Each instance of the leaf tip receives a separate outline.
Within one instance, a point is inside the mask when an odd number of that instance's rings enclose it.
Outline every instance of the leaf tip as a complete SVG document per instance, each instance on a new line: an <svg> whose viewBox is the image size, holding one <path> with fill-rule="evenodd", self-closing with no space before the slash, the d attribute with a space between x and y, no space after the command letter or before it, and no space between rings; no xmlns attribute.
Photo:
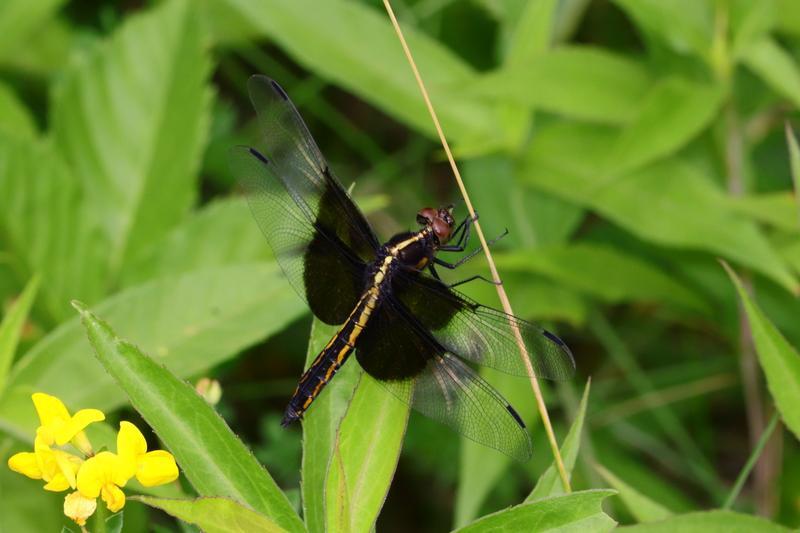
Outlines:
<svg viewBox="0 0 800 533"><path fill-rule="evenodd" d="M88 310L87 311L87 307L83 303L78 300L73 299L70 303L72 307L82 315L86 314Z"/></svg>

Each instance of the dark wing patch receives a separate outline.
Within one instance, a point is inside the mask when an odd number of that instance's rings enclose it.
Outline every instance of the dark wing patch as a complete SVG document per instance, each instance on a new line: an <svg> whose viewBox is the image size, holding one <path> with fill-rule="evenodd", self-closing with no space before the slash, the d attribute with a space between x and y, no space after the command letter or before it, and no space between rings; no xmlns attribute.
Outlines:
<svg viewBox="0 0 800 533"><path fill-rule="evenodd" d="M445 349L469 361L515 375L526 376L527 372L512 325L516 326L524 343L530 362L538 377L556 380L569 379L574 374L575 364L570 350L561 339L537 325L489 307L481 305L459 292L449 288L439 281L419 273L398 272L393 279L393 293Z"/></svg>
<svg viewBox="0 0 800 533"><path fill-rule="evenodd" d="M389 294L371 316L367 326L357 342L357 359L366 372L391 393L421 413L447 426L468 438L524 462L532 456L532 447L530 438L518 414L498 392L455 355L446 351L431 337L424 332L398 301Z"/></svg>
<svg viewBox="0 0 800 533"><path fill-rule="evenodd" d="M291 192L268 159L252 148L236 147L231 151L231 166L245 189L249 205L255 219L265 236L277 260L292 286L300 296L306 300L313 313L321 320L329 324L339 324L343 322L355 306L363 289L366 266L347 246L326 230L315 223L314 215L301 198L294 198Z"/></svg>

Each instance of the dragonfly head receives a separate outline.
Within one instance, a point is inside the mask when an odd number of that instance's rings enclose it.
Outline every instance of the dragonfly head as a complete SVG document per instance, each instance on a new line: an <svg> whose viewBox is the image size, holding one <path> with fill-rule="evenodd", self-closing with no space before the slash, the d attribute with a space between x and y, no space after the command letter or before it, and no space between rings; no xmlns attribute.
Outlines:
<svg viewBox="0 0 800 533"><path fill-rule="evenodd" d="M444 244L450 239L455 223L455 221L452 215L453 205L436 209L427 207L420 210L417 215L417 222L424 227L430 227L438 241L439 244Z"/></svg>

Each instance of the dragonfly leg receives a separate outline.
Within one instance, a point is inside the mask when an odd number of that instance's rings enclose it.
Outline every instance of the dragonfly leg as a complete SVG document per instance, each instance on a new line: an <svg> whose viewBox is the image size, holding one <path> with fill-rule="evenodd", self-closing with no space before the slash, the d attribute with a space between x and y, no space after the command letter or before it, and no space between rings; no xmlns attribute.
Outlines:
<svg viewBox="0 0 800 533"><path fill-rule="evenodd" d="M477 211L474 217L467 216L453 232L453 238L457 239L456 245L446 245L439 248L440 251L453 252L460 252L464 251L466 243L468 242L470 234L470 227L478 218Z"/></svg>
<svg viewBox="0 0 800 533"><path fill-rule="evenodd" d="M493 285L502 285L502 281L494 282L496 281L486 278L481 275L475 275L470 277L451 284L447 285L448 288L453 288L467 283L476 280L481 280L485 282L489 283Z"/></svg>
<svg viewBox="0 0 800 533"><path fill-rule="evenodd" d="M432 276L434 278L440 281L442 281L437 271L436 271L433 263L429 263L428 265L428 269Z"/></svg>
<svg viewBox="0 0 800 533"><path fill-rule="evenodd" d="M436 257L433 258L433 262L446 268L450 269L454 269L471 259L481 251L481 247L478 247L455 263L449 263L440 259ZM504 237L509 233L507 228L504 232L487 243L488 246L491 246Z"/></svg>

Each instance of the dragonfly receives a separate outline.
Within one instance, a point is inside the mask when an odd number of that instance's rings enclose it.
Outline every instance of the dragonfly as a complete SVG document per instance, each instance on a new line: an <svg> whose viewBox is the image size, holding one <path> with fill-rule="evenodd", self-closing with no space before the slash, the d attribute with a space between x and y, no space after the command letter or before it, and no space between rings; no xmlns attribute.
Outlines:
<svg viewBox="0 0 800 533"><path fill-rule="evenodd" d="M231 151L231 168L244 191L253 215L289 283L305 301L316 318L339 329L301 376L281 421L285 427L301 418L352 353L363 370L394 395L421 413L457 431L465 437L524 462L532 456L532 442L519 413L473 368L476 364L519 376L530 375L520 351L520 341L537 376L554 380L570 379L576 366L571 351L559 337L537 325L472 300L454 287L481 277L477 275L452 285L441 280L436 267L455 269L476 254L480 248L454 262L445 261L438 254L465 252L474 218L468 216L456 224L452 206L420 209L415 217L419 229L398 233L383 243L330 168L293 103L278 82L259 74L248 80L248 93L257 113L258 141L255 146L236 146Z"/></svg>

